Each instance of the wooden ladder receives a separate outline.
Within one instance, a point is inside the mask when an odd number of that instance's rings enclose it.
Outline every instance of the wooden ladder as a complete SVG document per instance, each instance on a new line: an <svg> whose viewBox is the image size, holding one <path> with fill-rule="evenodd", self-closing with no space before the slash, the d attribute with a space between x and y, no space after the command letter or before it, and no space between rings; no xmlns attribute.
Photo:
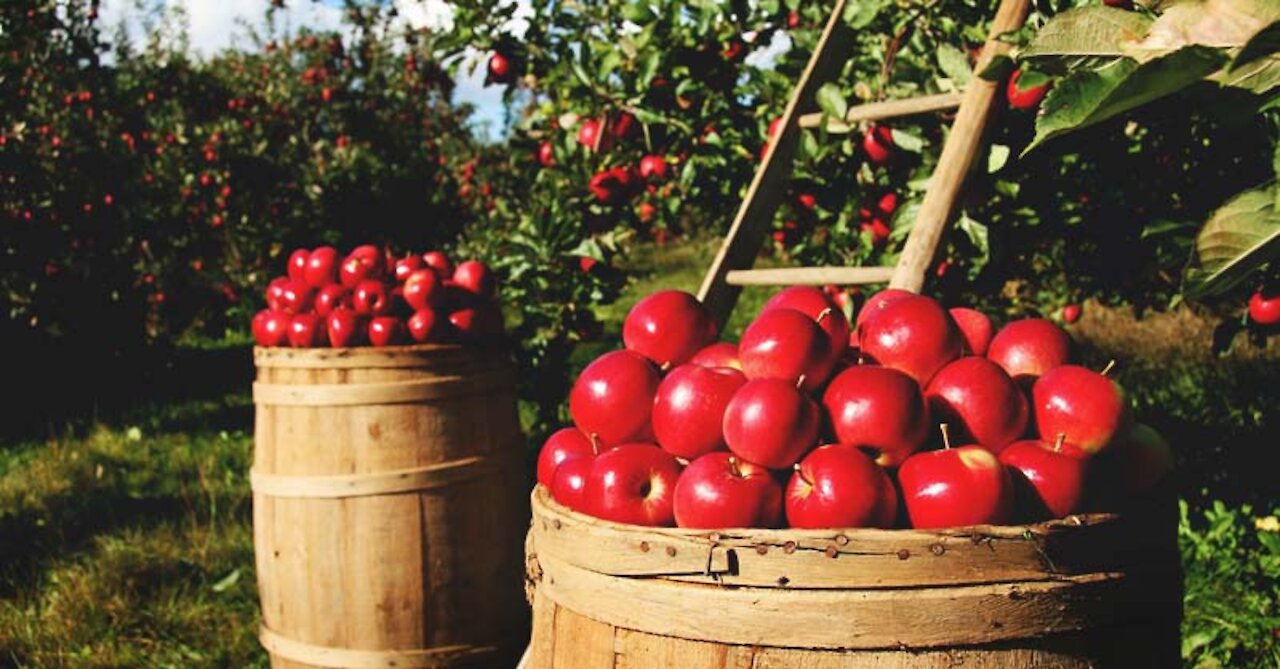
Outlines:
<svg viewBox="0 0 1280 669"><path fill-rule="evenodd" d="M864 104L850 108L842 122L847 125L959 108L896 267L808 267L750 270L783 198L801 128L817 127L825 117L816 111L816 91L827 81L834 80L852 52L853 30L842 20L847 0L836 0L826 25L782 115L777 136L773 137L733 222L703 282L698 295L722 330L745 285L851 285L887 283L892 287L919 292L963 182L978 153L998 92L998 84L974 76L962 94L946 94ZM1024 25L1031 0L1002 0L974 71L979 73L996 57L1010 49L999 37Z"/></svg>

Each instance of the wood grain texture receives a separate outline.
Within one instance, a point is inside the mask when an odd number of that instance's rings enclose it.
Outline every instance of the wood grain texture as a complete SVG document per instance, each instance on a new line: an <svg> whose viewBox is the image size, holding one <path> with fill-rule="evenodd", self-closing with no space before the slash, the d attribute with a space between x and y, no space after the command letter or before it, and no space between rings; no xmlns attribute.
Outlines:
<svg viewBox="0 0 1280 669"><path fill-rule="evenodd" d="M849 132L857 123L880 121L916 115L952 110L960 105L962 98L961 93L942 93L895 100L880 101L850 106L843 120L827 118L827 129L831 132ZM803 128L818 128L822 123L824 115L819 112L800 116L799 125Z"/></svg>
<svg viewBox="0 0 1280 669"><path fill-rule="evenodd" d="M533 521L529 536L528 577L533 585L534 621L531 650L525 669L642 667L834 669L864 668L915 669L958 666L986 668L1151 669L1178 665L1181 600L1172 498L1164 497L1122 514L1097 514L1026 526L987 526L940 531L890 530L725 530L710 532L619 525L577 514L555 504L538 488L532 496ZM779 568L796 575L796 581L770 580ZM925 550L900 558L896 551L918 546ZM727 560L707 559L723 549Z"/></svg>
<svg viewBox="0 0 1280 669"><path fill-rule="evenodd" d="M496 382L513 376L505 354L454 347L415 346L378 349L255 349L259 387L282 389L277 395L256 396L254 472L258 484L254 494L255 549L264 626L273 644L272 666L278 669L309 669L313 667L402 666L512 667L521 649L528 618L521 591L520 547L527 516L524 475L517 465L522 448L512 384ZM387 387L434 389L410 398L385 392ZM345 397L344 402L302 401Z"/></svg>
<svg viewBox="0 0 1280 669"><path fill-rule="evenodd" d="M890 287L918 292L922 289L925 276L935 254L941 237L969 170L980 153L984 133L1000 89L998 84L975 76L966 88L955 120L947 138L897 265ZM1020 28L1025 23L1031 0L1002 0L973 72L982 72L993 58L1006 52L1012 47L999 38L1003 34Z"/></svg>
<svg viewBox="0 0 1280 669"><path fill-rule="evenodd" d="M890 267L799 267L750 270L733 270L726 273L725 281L731 285L739 286L754 285L779 286L794 285L860 285L886 283L891 279L894 269Z"/></svg>
<svg viewBox="0 0 1280 669"><path fill-rule="evenodd" d="M742 289L725 281L728 271L751 267L786 190L785 183L791 172L794 155L799 138L799 118L802 113L816 109L816 91L826 82L833 80L850 56L855 36L852 30L842 19L846 0L834 0L830 17L815 45L814 52L802 73L780 119L778 135L771 139L759 169L754 176L722 245L715 256L699 290L698 298L707 308L718 328L722 331Z"/></svg>

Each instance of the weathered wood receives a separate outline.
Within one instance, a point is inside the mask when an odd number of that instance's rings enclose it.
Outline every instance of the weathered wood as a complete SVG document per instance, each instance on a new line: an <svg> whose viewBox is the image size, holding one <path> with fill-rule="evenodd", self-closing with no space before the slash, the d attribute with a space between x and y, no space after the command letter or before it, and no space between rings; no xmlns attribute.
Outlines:
<svg viewBox="0 0 1280 669"><path fill-rule="evenodd" d="M815 95L822 84L833 79L850 56L855 36L842 17L846 0L835 0L829 19L781 117L780 128L776 137L771 138L760 168L755 175L723 243L712 263L697 296L707 307L718 327L722 330L740 294L741 288L726 282L725 277L730 270L751 267L785 191L784 184L789 175L799 135L798 119L801 113L816 108Z"/></svg>
<svg viewBox="0 0 1280 669"><path fill-rule="evenodd" d="M892 278L894 267L833 267L809 267L739 270L733 270L726 273L725 281L731 285L739 286L754 285L774 286L791 285L858 285L886 283Z"/></svg>
<svg viewBox="0 0 1280 669"><path fill-rule="evenodd" d="M276 669L311 669L315 667L511 667L520 653L527 609L522 605L519 550L524 521L523 473L518 465L523 449L516 412L511 366L504 355L455 347L415 346L378 349L256 349L254 488L255 548L264 624L262 638Z"/></svg>
<svg viewBox="0 0 1280 669"><path fill-rule="evenodd" d="M774 669L932 669L954 666L1006 669L1053 666L1062 669L1156 669L1177 664L1181 596L1170 498L1162 497L1124 514L1091 514L1027 526L983 526L940 531L847 529L838 531L729 529L713 532L620 525L576 513L555 504L540 487L532 495L533 522L527 547L535 615L531 650L526 669L664 667ZM722 551L728 556L727 572L686 574L699 564L722 565L711 557ZM781 569L797 575L795 580L769 580ZM952 569L968 572L963 578L947 574Z"/></svg>
<svg viewBox="0 0 1280 669"><path fill-rule="evenodd" d="M979 153L985 130L1000 88L998 84L975 76L966 88L958 113L947 138L897 265L890 287L918 292L922 289L926 272L936 252L941 237L968 172ZM981 73L996 56L1007 53L1011 46L998 38L1005 33L1018 29L1025 23L1031 0L1002 0L974 70Z"/></svg>
<svg viewBox="0 0 1280 669"><path fill-rule="evenodd" d="M827 131L839 133L851 131L854 125L865 122L872 122L955 109L961 104L962 93L944 93L897 100L871 102L850 107L843 120L827 118ZM820 127L825 116L821 113L812 113L800 116L799 124L801 128L815 128Z"/></svg>

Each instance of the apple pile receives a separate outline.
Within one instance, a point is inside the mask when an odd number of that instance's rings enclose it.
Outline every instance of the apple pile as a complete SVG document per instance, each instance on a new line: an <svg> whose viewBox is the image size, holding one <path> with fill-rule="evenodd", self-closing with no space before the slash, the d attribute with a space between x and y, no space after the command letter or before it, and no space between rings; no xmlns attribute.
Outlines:
<svg viewBox="0 0 1280 669"><path fill-rule="evenodd" d="M1039 521L1107 507L1151 489L1172 466L1168 445L1152 428L1132 422L1121 388L1103 372L1072 364L1072 340L1062 328L1044 319L1017 320L996 331L987 315L970 308L947 309L929 297L889 288L870 297L852 323L824 289L792 286L771 297L737 344L719 341L713 319L695 297L680 291L660 291L641 300L626 317L622 333L625 348L603 354L584 369L572 387L568 405L574 425L555 432L543 446L537 464L537 480L564 506L613 522L691 528L930 528Z"/></svg>
<svg viewBox="0 0 1280 669"><path fill-rule="evenodd" d="M272 280L266 290L267 308L254 315L251 331L258 346L324 347L385 346L412 343L468 342L502 334L502 316L494 300L496 284L494 275L482 261L468 260L454 267L447 255L438 251L400 256L373 245L359 245L343 258L333 246L294 250L289 259L287 275Z"/></svg>

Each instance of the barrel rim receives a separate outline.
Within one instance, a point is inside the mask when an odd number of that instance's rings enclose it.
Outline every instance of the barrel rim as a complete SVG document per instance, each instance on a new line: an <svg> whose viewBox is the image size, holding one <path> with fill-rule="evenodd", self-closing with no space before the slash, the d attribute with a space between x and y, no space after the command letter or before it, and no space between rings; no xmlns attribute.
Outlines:
<svg viewBox="0 0 1280 669"><path fill-rule="evenodd" d="M325 347L303 348L253 346L253 358L257 368L295 368L374 367L380 368L413 367L446 359L464 357L490 357L506 360L510 350L505 342L483 342L474 344L447 344L429 343L380 347L367 346L353 347Z"/></svg>

